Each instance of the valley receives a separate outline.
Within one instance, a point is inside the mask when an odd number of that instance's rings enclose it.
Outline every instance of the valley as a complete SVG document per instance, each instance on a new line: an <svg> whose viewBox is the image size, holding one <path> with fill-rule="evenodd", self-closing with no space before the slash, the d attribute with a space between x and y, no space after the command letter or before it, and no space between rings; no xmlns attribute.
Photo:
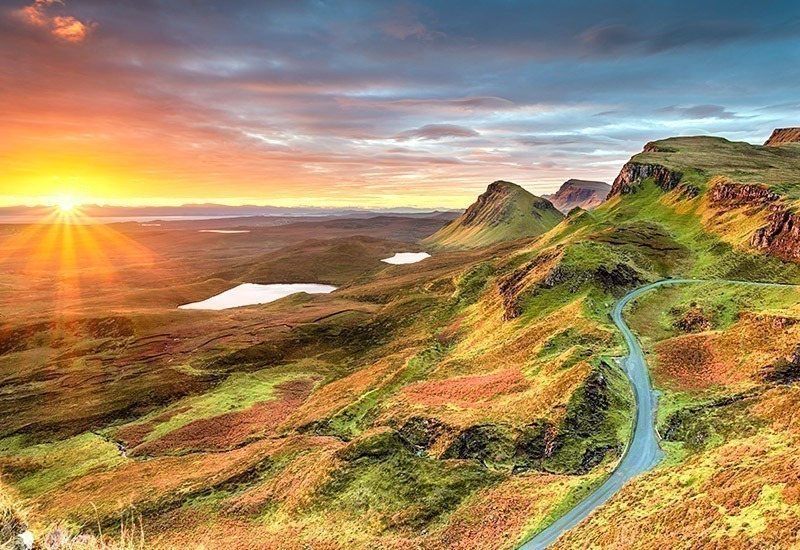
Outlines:
<svg viewBox="0 0 800 550"><path fill-rule="evenodd" d="M495 181L462 215L307 219L266 226L243 219L218 225L198 220L146 225L0 225L0 466L5 508L25 519L37 537L119 536L122 525L134 521L151 547L332 548L486 548L611 546L624 548L693 547L711 544L734 548L743 535L766 546L796 541L794 406L797 374L798 240L794 216L800 182L800 143L758 146L705 136L650 142L622 168L603 204L560 212L549 202L508 181ZM316 285L263 304L208 310L178 309L245 285L298 285ZM648 367L659 403L653 424Z"/></svg>

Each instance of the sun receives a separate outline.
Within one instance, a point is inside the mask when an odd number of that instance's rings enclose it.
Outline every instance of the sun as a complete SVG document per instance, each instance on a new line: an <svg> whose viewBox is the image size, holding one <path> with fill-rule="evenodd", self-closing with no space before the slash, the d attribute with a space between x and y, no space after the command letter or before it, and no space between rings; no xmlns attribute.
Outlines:
<svg viewBox="0 0 800 550"><path fill-rule="evenodd" d="M70 212L78 206L77 202L73 199L69 197L61 197L58 199L57 206L61 212L66 213Z"/></svg>

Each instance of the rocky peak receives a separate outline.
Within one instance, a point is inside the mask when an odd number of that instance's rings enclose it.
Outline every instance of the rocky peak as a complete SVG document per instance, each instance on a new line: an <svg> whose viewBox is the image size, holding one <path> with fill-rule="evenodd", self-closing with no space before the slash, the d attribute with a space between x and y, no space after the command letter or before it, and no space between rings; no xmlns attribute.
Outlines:
<svg viewBox="0 0 800 550"><path fill-rule="evenodd" d="M783 128L775 129L768 140L763 144L766 146L777 146L789 143L800 143L800 127L792 127L788 128Z"/></svg>
<svg viewBox="0 0 800 550"><path fill-rule="evenodd" d="M603 202L609 193L611 186L604 182L574 179L570 179L563 184L555 194L543 197L550 200L557 209L559 209L562 213L566 213L577 207L587 210L594 208Z"/></svg>

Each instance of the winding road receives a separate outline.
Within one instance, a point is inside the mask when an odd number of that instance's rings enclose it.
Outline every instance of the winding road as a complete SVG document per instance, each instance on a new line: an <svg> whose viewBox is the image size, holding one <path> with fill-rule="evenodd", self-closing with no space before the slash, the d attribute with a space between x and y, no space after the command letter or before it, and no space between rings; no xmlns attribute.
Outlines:
<svg viewBox="0 0 800 550"><path fill-rule="evenodd" d="M652 289L664 285L691 283L711 283L742 284L769 287L795 287L799 285L716 279L709 280L689 279L666 279L634 289L617 302L611 312L612 320L623 335L629 354L622 361L622 367L631 384L635 400L635 424L632 438L621 460L611 475L602 485L583 500L521 547L521 550L537 550L544 549L556 542L561 535L576 526L600 506L610 499L630 479L655 467L663 455L659 445L654 423L657 404L657 398L651 386L649 374L643 352L637 340L623 318L622 313L624 308L631 300Z"/></svg>

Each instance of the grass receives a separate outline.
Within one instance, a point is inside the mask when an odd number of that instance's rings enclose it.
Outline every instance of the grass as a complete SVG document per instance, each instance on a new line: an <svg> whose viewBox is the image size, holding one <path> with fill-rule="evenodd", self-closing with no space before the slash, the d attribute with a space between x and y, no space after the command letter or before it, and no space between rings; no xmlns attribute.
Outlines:
<svg viewBox="0 0 800 550"><path fill-rule="evenodd" d="M164 420L155 422L143 441L152 441L195 420L211 417L234 411L246 409L257 403L273 399L276 385L286 381L302 377L304 373L279 374L269 369L252 373L235 374L230 376L214 389L199 396L189 397L177 402L169 409L152 413L143 419L146 423L159 418Z"/></svg>
<svg viewBox="0 0 800 550"><path fill-rule="evenodd" d="M320 489L320 504L354 518L359 517L366 528L379 532L389 529L416 532L442 521L473 491L499 480L501 476L475 464L465 463L460 464L417 456L397 440L385 434L374 436L383 440L368 446L360 441L361 449L348 456L349 462L342 468L333 473L331 480Z"/></svg>
<svg viewBox="0 0 800 550"><path fill-rule="evenodd" d="M648 342L655 342L678 336L681 332L677 325L689 309L696 308L705 314L709 322L709 329L724 330L732 326L738 319L742 312L749 311L767 312L774 314L796 315L800 290L792 288L762 287L743 285L698 282L689 284L661 286L640 297L626 309L626 314L630 321L631 327Z"/></svg>
<svg viewBox="0 0 800 550"><path fill-rule="evenodd" d="M381 382L378 386L364 393L354 402L335 415L327 425L331 432L342 438L351 439L368 428L377 416L379 407L382 402L405 386L424 377L447 352L438 343L407 360L404 366Z"/></svg>
<svg viewBox="0 0 800 550"><path fill-rule="evenodd" d="M631 398L625 377L606 357L621 353L621 341L607 314L615 299L644 282L672 276L800 280L800 268L748 249L748 235L764 218L739 211L717 213L703 193L712 177L723 174L736 181L762 181L794 197L796 151L792 148L769 150L711 139L678 139L661 143L669 152L640 154L634 161L666 163L702 192L694 199L663 191L648 179L634 193L568 219L529 216L537 198L507 185L516 203L495 203L475 227L453 222L438 235L454 247L482 246L509 239L490 248L439 254L417 265L386 267L378 260L414 229L372 238L309 241L315 232L275 229L287 238L259 249L260 233L241 239L241 248L205 250L196 236L179 237L188 255L153 238L169 258L178 258L197 270L155 274L126 271L126 284L144 281L121 294L85 298L106 317L121 302L128 304L126 341L53 342L46 330L0 363L0 379L15 390L4 427L15 436L1 440L2 465L18 490L33 497L47 518L90 518L95 512L85 503L96 502L105 526L117 521L120 506L135 503L156 540L226 546L226 541L299 540L310 546L390 546L506 547L546 525L601 482L630 437ZM773 326L775 319L800 317L793 292L699 285L695 288L663 288L640 298L627 313L649 352L655 381L663 391L658 427L672 429L665 447L670 455L661 468L628 486L612 506L595 515L594 531L572 540L577 548L597 539L611 547L623 542L607 532L620 524L651 547L670 540L664 526L687 525L701 533L704 520L750 537L783 530L765 512L794 520L787 474L793 475L794 421L796 388L765 386L755 372L800 340L798 328ZM335 295L293 298L257 308L208 313L174 312L171 308L246 276L277 283L306 272L315 278L342 285ZM102 437L137 432L144 442L184 437L188 426L197 428L198 441L159 455L121 457L115 444ZM679 352L688 348L709 353L705 381ZM238 433L229 446L210 446L202 437L215 427ZM287 384L304 380L310 385L288 405L283 397ZM401 434L412 418L424 433L413 446ZM68 434L42 422L62 422L54 410L72 413ZM734 539L698 537L697 542L724 545ZM752 392L759 396L726 403L723 398ZM47 367L57 353L59 379ZM8 303L0 302L0 312L14 312ZM10 332L16 350L21 332Z"/></svg>
<svg viewBox="0 0 800 550"><path fill-rule="evenodd" d="M684 173L684 179L686 183L704 185L711 177L723 175L741 183L757 182L774 186L794 199L800 197L800 147L793 145L782 147L766 147L753 145L743 142L732 142L723 138L699 136L671 138L653 142L665 152L644 152L634 156L631 162L658 164Z"/></svg>
<svg viewBox="0 0 800 550"><path fill-rule="evenodd" d="M526 541L531 539L578 504L604 483L608 478L608 472L602 472L593 478L578 485L571 487L567 493L562 499L558 501L549 514L542 518L536 526L528 531L523 535L522 540Z"/></svg>
<svg viewBox="0 0 800 550"><path fill-rule="evenodd" d="M86 475L98 468L103 469L111 468L124 462L116 445L97 435L89 433L50 443L28 445L24 436L16 436L0 440L0 462L7 477L12 480L17 490L29 497L38 495L58 487L73 479Z"/></svg>
<svg viewBox="0 0 800 550"><path fill-rule="evenodd" d="M538 236L548 231L560 223L565 217L551 203L532 194L515 184L508 182L495 182L464 215L448 224L422 242L432 247L456 249L463 248L477 248L491 245L503 241L510 241Z"/></svg>

